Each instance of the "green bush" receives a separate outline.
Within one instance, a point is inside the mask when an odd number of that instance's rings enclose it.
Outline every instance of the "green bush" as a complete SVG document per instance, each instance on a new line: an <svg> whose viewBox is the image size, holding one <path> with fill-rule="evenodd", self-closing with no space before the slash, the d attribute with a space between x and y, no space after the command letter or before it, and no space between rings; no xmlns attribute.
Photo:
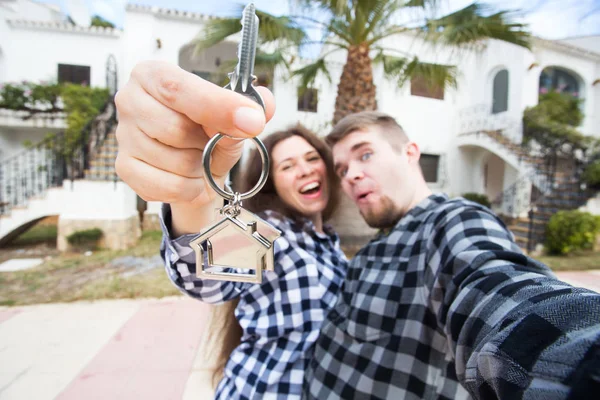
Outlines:
<svg viewBox="0 0 600 400"><path fill-rule="evenodd" d="M67 236L67 241L73 246L77 248L86 249L96 249L98 241L103 235L103 231L98 228L93 228L91 229L77 231Z"/></svg>
<svg viewBox="0 0 600 400"><path fill-rule="evenodd" d="M591 163L586 167L584 172L582 176L582 180L586 183L589 188L596 189L600 189L600 159Z"/></svg>
<svg viewBox="0 0 600 400"><path fill-rule="evenodd" d="M546 233L545 246L548 254L565 255L577 250L593 249L596 237L600 229L600 218L589 213L575 210L569 211L560 211L552 216L546 228Z"/></svg>
<svg viewBox="0 0 600 400"><path fill-rule="evenodd" d="M43 82L37 83L24 81L16 83L0 83L0 109L7 109L27 112L29 117L39 112L49 113L66 112L66 121L65 142L62 149L54 149L70 161L75 151L81 145L81 137L83 128L101 112L109 97L108 88L93 88L88 86L69 83L64 84ZM59 101L62 100L62 106Z"/></svg>
<svg viewBox="0 0 600 400"><path fill-rule="evenodd" d="M462 197L466 199L480 204L484 206L489 208L491 207L491 203L488 198L485 194L475 193L470 193L472 192L468 193L464 193Z"/></svg>

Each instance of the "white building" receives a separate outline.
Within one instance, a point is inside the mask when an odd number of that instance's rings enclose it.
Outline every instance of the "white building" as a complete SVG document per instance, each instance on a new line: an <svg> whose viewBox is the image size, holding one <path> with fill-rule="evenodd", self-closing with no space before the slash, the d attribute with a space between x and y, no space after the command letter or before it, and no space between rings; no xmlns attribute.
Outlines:
<svg viewBox="0 0 600 400"><path fill-rule="evenodd" d="M529 209L531 189L560 197L557 193L545 192L544 179L536 174L537 166L511 145L521 139L521 118L525 108L537 104L540 91L558 87L582 98L585 118L580 128L587 135L600 134L600 37L577 38L560 41L534 40L532 51L493 40L475 51L458 55L443 47L434 49L412 36L404 35L389 39L388 47L411 49L423 61L456 65L460 73L458 89L432 93L409 83L400 89L384 79L382 69L376 66L374 73L379 109L395 117L422 150L424 171L433 189L455 196L468 192L485 193L491 200L500 199L495 208L500 212L514 216L525 215ZM146 6L127 5L123 30L71 25L57 9L28 0L0 0L0 83L20 81L52 81L77 77L97 86L107 86L107 61L111 55L115 61L119 87L125 83L133 67L142 60L164 60L204 77L216 79L220 64L235 57L236 47L235 38L194 58L192 42L210 16ZM118 231L121 239L106 240L112 247L125 246L131 241L122 238L139 235L129 233L138 221L136 195L122 183L83 180L41 193L0 217L0 240L16 228L47 215L60 214L59 232L64 248L64 235L78 227L101 225L108 231ZM297 83L285 79L285 72L278 70L268 82L275 95L277 110L274 118L267 126L265 135L299 121L324 135L329 127L345 54L339 53L330 58L332 82L320 78L310 95L317 97L316 106L298 98ZM0 109L0 167L23 151L23 140L40 141L48 131L58 132L64 126L64 120L40 118L24 121L14 112ZM370 232L347 204L336 218L334 224L344 236ZM159 207L151 203L146 214L149 219ZM512 195L501 195L512 188L517 188ZM483 132L501 131L501 137ZM101 201L86 190L101 194Z"/></svg>

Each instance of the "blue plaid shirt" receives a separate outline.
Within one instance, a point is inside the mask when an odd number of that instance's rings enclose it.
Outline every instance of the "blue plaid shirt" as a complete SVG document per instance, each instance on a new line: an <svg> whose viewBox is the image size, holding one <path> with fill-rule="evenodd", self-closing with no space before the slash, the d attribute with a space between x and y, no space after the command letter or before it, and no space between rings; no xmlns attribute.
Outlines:
<svg viewBox="0 0 600 400"><path fill-rule="evenodd" d="M174 239L170 237L170 207L164 204L161 216L163 239L161 251L169 278L184 293L207 303L216 304L239 298L235 314L243 330L242 342L232 353L225 367L224 376L216 390L216 399L300 399L304 373L326 314L334 305L346 271L347 261L340 248L338 235L330 229L326 229L326 233L317 233L310 221L296 222L272 212L258 214L281 231L283 235L274 242L275 271L264 271L262 284L197 279L196 274L195 254L188 244L196 235L184 235Z"/></svg>
<svg viewBox="0 0 600 400"><path fill-rule="evenodd" d="M462 199L449 200L446 195L432 195L408 212L391 231L375 238L351 260L338 302L325 321L307 372L304 397L308 399L465 399L471 397L482 399L535 399L598 398L600 391L600 295L558 281L548 268L523 254L502 222L482 206Z"/></svg>

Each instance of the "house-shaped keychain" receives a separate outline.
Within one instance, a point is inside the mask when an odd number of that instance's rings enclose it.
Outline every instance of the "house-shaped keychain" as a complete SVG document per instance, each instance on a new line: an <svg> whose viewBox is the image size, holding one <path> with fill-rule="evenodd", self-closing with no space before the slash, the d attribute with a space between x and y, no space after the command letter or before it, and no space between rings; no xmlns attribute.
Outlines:
<svg viewBox="0 0 600 400"><path fill-rule="evenodd" d="M262 283L262 270L274 271L274 263L272 247L275 240L281 236L281 232L257 216L242 208L239 215L233 217L225 215L219 212L220 221L201 233L190 244L196 255L196 275L200 278L241 282Z"/></svg>

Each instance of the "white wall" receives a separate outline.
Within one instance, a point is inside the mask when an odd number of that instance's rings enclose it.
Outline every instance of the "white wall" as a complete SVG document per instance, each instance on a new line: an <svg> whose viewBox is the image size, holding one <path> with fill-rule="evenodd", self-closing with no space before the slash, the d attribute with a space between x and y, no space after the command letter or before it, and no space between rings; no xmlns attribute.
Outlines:
<svg viewBox="0 0 600 400"><path fill-rule="evenodd" d="M76 32L53 30L32 29L17 27L9 27L10 40L2 44L7 62L4 81L58 81L58 63L91 66L90 77L92 87L105 87L106 81L106 62L110 54L116 54L118 65L120 49L118 37L103 35L84 34Z"/></svg>
<svg viewBox="0 0 600 400"><path fill-rule="evenodd" d="M565 39L560 42L566 43L580 47L590 51L592 51L600 54L600 35L591 35L593 36L588 36L571 38Z"/></svg>
<svg viewBox="0 0 600 400"><path fill-rule="evenodd" d="M22 129L8 128L0 126L0 161L14 156L18 154L22 151L24 151L23 142L28 141L36 143L44 139L47 134L53 132L57 132L57 130L48 128Z"/></svg>
<svg viewBox="0 0 600 400"><path fill-rule="evenodd" d="M0 84L5 81L5 75L6 63L5 59L4 52L1 46L0 47Z"/></svg>
<svg viewBox="0 0 600 400"><path fill-rule="evenodd" d="M158 16L149 12L127 11L125 18L123 39L122 37L123 58L121 85L127 81L132 70L138 62L149 60L162 60L177 65L181 48L190 42L201 30L202 22L197 20L173 19ZM157 39L160 39L162 47L158 48Z"/></svg>
<svg viewBox="0 0 600 400"><path fill-rule="evenodd" d="M61 213L61 218L77 220L83 220L87 219L96 220L102 219L115 220L126 219L138 214L136 206L136 195L131 188L122 182L116 182L74 181L72 187L70 181L65 181L64 186L63 200L69 205L69 209Z"/></svg>
<svg viewBox="0 0 600 400"><path fill-rule="evenodd" d="M495 198L502 193L504 184L504 168L506 164L501 158L493 154L489 154L487 158L483 162L483 166L487 166L487 174L486 181L487 185L485 188L485 193L492 202Z"/></svg>
<svg viewBox="0 0 600 400"><path fill-rule="evenodd" d="M62 21L63 19L61 15L59 5L41 4L37 2L29 0L17 0L19 1L2 2L4 7L0 7L0 16L6 15L16 19L23 19L39 21Z"/></svg>

